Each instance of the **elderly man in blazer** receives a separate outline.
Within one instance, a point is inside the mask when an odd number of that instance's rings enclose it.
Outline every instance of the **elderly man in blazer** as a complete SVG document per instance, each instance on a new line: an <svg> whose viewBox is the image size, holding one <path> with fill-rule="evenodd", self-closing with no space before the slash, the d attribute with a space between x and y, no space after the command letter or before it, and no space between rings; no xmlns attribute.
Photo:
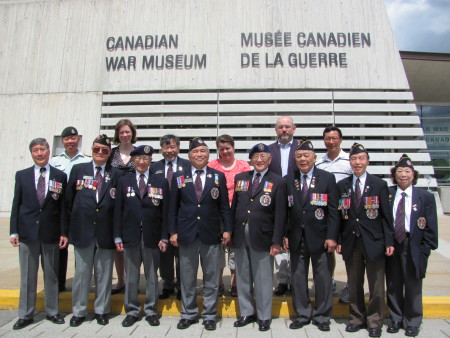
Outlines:
<svg viewBox="0 0 450 338"><path fill-rule="evenodd" d="M69 242L74 246L75 262L75 271L72 290L72 298L73 316L70 321L70 325L74 327L81 325L85 319L87 313L88 297L93 267L96 292L94 305L96 321L100 325L108 324L108 314L110 310L110 303L112 271L115 249L113 234L113 222L114 202L116 195L116 182L121 173L115 168L105 165L111 153L111 144L106 135L100 135L93 141L92 153L93 160L88 163L77 164L72 169L69 179L66 195L66 202L69 220Z"/></svg>
<svg viewBox="0 0 450 338"><path fill-rule="evenodd" d="M366 172L369 161L369 154L362 144L354 143L350 150L350 163L354 174L338 182L339 206L342 220L341 227L341 242L336 251L342 254L348 271L350 294L350 320L346 327L346 332L356 332L367 326L370 337L380 337L383 324L385 291L385 256L391 256L394 251L394 244L392 218L392 212L389 206L387 182ZM366 270L369 287L369 304L366 312L364 297L364 274Z"/></svg>
<svg viewBox="0 0 450 338"><path fill-rule="evenodd" d="M295 154L297 169L286 177L289 212L288 235L285 239L285 248L290 250L291 283L293 302L297 317L290 325L290 329L298 329L311 322L322 331L330 331L330 319L332 311L332 298L333 290L331 273L328 267L328 260L327 253L333 253L336 247L339 234L339 216L337 208L338 198L336 180L333 174L315 167L316 155L312 144L309 140L304 139L297 148ZM308 291L308 276L310 260L312 264L315 289L315 309L312 309Z"/></svg>
<svg viewBox="0 0 450 338"><path fill-rule="evenodd" d="M158 296L158 278L157 271L160 261L160 251L166 251L168 238L166 229L169 191L167 181L163 174L149 174L149 168L152 158L153 148L147 145L141 145L133 150L130 154L135 165L136 174L122 176L118 182L115 205L114 220L114 235L117 251L125 251L125 269L126 273L125 296L125 306L126 316L122 323L123 327L130 327L138 320L140 309L140 304L138 296L140 269L143 263L145 276L147 282L144 309L147 322L152 326L159 326L159 320L156 307Z"/></svg>
<svg viewBox="0 0 450 338"><path fill-rule="evenodd" d="M260 143L251 148L249 156L254 170L238 174L235 178L235 190L232 207L232 216L234 223L234 232L233 243L235 250L237 287L239 298L240 319L234 323L234 327L242 327L258 319L259 331L266 331L270 329L272 310L272 282L274 256L280 253L286 224L286 183L280 176L272 172L268 168L272 158L267 145ZM253 305L255 296L256 308L256 313Z"/></svg>
<svg viewBox="0 0 450 338"><path fill-rule="evenodd" d="M63 203L63 193L65 189L67 180L66 174L48 164L50 152L48 142L43 138L38 138L31 141L29 148L35 166L17 172L15 179L15 188L10 220L10 242L15 247L19 247L20 279L19 319L12 328L16 330L24 328L33 322L36 299L37 280L39 264L39 258L41 256L44 274L45 308L47 319L56 324L64 324L64 319L59 315L58 306L58 280L59 250L67 247L67 232L66 215Z"/></svg>
<svg viewBox="0 0 450 338"><path fill-rule="evenodd" d="M183 159L179 157L180 145L180 140L178 136L170 134L162 136L160 140L161 152L163 159L150 165L150 174L162 174L166 177L169 184L169 189L171 189L171 183L173 176L177 173L181 174L186 166L191 163L187 160ZM180 277L180 273L178 249L169 243L167 250L160 253L160 275L163 282L161 295L158 297L161 299L167 299L170 295L174 293L174 289L177 288L177 299L181 299ZM174 260L175 262L175 270L174 267Z"/></svg>
<svg viewBox="0 0 450 338"><path fill-rule="evenodd" d="M177 326L178 329L185 329L198 321L197 316L198 312L196 286L199 256L203 272L204 301L202 317L205 330L216 330L217 303L218 295L220 266L219 262L221 243L228 244L231 238L232 226L226 181L224 174L207 166L209 158L209 149L201 138L195 138L190 141L189 150L190 165L185 167L183 173L176 173L172 182L169 210L169 221L168 226L171 244L179 248L182 305L181 318Z"/></svg>
<svg viewBox="0 0 450 338"><path fill-rule="evenodd" d="M391 172L395 186L389 187L389 200L394 216L394 222L395 252L393 256L387 258L386 265L387 296L388 308L391 319L387 332L392 333L397 333L401 327L405 328L405 336L417 336L423 317L422 294L422 282L425 277L428 259L431 250L435 250L438 245L438 224L435 197L427 191L415 188L419 174L414 168L410 158L404 153Z"/></svg>

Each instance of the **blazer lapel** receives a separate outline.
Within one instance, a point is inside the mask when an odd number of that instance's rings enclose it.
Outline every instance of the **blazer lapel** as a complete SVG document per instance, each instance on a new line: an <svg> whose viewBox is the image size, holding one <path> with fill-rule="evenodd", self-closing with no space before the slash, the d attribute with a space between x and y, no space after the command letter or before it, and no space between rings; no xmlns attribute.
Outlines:
<svg viewBox="0 0 450 338"><path fill-rule="evenodd" d="M253 191L253 182L252 183L250 186L251 193L250 191L251 198L257 195L263 189L264 185L265 182L270 179L270 177L269 170L263 177L260 181L260 182L254 194ZM252 180L253 180L253 176L252 175Z"/></svg>
<svg viewBox="0 0 450 338"><path fill-rule="evenodd" d="M55 171L53 170L52 169L50 165L49 180L46 189L46 196L44 202L42 206L43 207L47 204L50 199L54 197L50 196L54 193L49 190L50 181L54 179L55 177Z"/></svg>
<svg viewBox="0 0 450 338"><path fill-rule="evenodd" d="M185 168L184 167L184 172L185 180L187 179L191 179L191 182L185 183L186 187L190 192L192 196L195 201L198 201L195 190L195 185L194 178L192 175L192 166L190 165Z"/></svg>
<svg viewBox="0 0 450 338"><path fill-rule="evenodd" d="M111 168L105 168L104 174L102 180L102 188L99 194L98 203L100 203L103 199L107 190L109 189L109 187L111 180ZM139 190L136 190L136 194L138 195L139 194Z"/></svg>
<svg viewBox="0 0 450 338"><path fill-rule="evenodd" d="M205 198L211 189L211 188L214 183L214 177L212 173L211 174L211 170L208 166L206 170L205 184L202 192L201 201Z"/></svg>
<svg viewBox="0 0 450 338"><path fill-rule="evenodd" d="M410 234L412 235L416 227L417 222L419 214L418 210L420 210L421 204L421 199L417 192L416 188L412 185L412 195L411 204L410 225Z"/></svg>

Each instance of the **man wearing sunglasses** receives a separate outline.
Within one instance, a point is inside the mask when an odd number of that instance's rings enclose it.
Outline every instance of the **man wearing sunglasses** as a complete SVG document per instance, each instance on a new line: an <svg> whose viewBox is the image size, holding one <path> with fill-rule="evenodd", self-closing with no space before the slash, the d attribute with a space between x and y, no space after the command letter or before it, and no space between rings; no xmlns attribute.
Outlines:
<svg viewBox="0 0 450 338"><path fill-rule="evenodd" d="M81 325L85 319L87 312L88 296L93 267L96 290L96 296L94 304L95 316L99 325L108 325L108 314L110 310L110 303L112 272L115 249L113 234L114 201L116 196L116 182L121 173L115 168L105 165L111 153L111 146L110 141L106 135L100 135L94 140L92 148L92 161L88 163L77 164L72 169L68 183L66 195L66 205L69 222L69 243L74 245L75 263L75 271L72 290L72 298L73 316L70 321L70 326L75 327Z"/></svg>

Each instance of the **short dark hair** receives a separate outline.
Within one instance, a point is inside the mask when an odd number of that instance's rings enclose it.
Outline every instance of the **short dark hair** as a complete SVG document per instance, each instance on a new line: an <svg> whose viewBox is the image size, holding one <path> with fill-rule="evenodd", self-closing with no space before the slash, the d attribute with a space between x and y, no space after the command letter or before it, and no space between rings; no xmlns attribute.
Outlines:
<svg viewBox="0 0 450 338"><path fill-rule="evenodd" d="M334 126L329 126L325 128L323 132L323 137L325 137L325 134L334 131L338 132L340 138L342 138L342 133L340 129L338 127Z"/></svg>
<svg viewBox="0 0 450 338"><path fill-rule="evenodd" d="M392 167L390 171L391 173L391 177L393 184L398 185L398 184L395 178L396 169L400 167ZM414 173L414 178L412 184L415 185L416 185L419 177L419 172L417 170L413 169Z"/></svg>
<svg viewBox="0 0 450 338"><path fill-rule="evenodd" d="M227 134L223 134L223 135L218 136L216 140L216 145L218 149L220 143L230 143L233 148L234 148L234 141L233 137Z"/></svg>
<svg viewBox="0 0 450 338"><path fill-rule="evenodd" d="M132 135L131 143L133 144L137 142L137 134L136 129L132 122L130 120L126 119L121 119L116 123L115 128L115 132L113 140L114 145L115 144L119 144L120 142L119 136L119 132L122 127L127 126L131 129Z"/></svg>
<svg viewBox="0 0 450 338"><path fill-rule="evenodd" d="M49 149L49 145L46 139L44 138L35 138L30 142L29 147L30 153L32 149L35 145L43 145L48 149Z"/></svg>
<svg viewBox="0 0 450 338"><path fill-rule="evenodd" d="M173 141L175 142L178 147L180 147L180 139L178 136L171 134L167 134L163 136L162 136L160 140L160 144L161 148L163 145L168 145Z"/></svg>

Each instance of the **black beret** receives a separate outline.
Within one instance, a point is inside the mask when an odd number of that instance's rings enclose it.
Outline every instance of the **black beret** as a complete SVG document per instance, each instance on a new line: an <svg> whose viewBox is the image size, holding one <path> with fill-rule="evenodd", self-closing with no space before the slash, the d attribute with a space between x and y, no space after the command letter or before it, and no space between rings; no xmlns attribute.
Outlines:
<svg viewBox="0 0 450 338"><path fill-rule="evenodd" d="M189 150L191 150L200 146L207 146L204 141L200 137L196 137L196 138L191 139L189 143Z"/></svg>
<svg viewBox="0 0 450 338"><path fill-rule="evenodd" d="M104 134L97 136L93 142L94 143L98 143L104 145L105 145L111 148L111 142L109 138Z"/></svg>
<svg viewBox="0 0 450 338"><path fill-rule="evenodd" d="M409 156L405 154L404 153L396 164L395 167L408 167L414 170L414 168L412 164L411 160Z"/></svg>
<svg viewBox="0 0 450 338"><path fill-rule="evenodd" d="M360 153L365 152L367 154L368 154L367 150L364 147L364 146L356 142L351 146L349 156Z"/></svg>
<svg viewBox="0 0 450 338"><path fill-rule="evenodd" d="M78 132L76 128L71 126L70 126L68 127L67 127L62 131L61 136L63 138L69 136L74 136L78 135Z"/></svg>
<svg viewBox="0 0 450 338"><path fill-rule="evenodd" d="M302 139L299 144L296 150L308 150L314 152L314 148L311 141L306 139Z"/></svg>
<svg viewBox="0 0 450 338"><path fill-rule="evenodd" d="M258 143L251 148L249 152L249 159L250 157L250 160L254 153L265 152L270 153L269 147L266 145L262 143Z"/></svg>
<svg viewBox="0 0 450 338"><path fill-rule="evenodd" d="M131 151L130 156L143 155L145 155L152 156L153 152L154 151L152 147L148 145L142 145L135 148L135 149Z"/></svg>

